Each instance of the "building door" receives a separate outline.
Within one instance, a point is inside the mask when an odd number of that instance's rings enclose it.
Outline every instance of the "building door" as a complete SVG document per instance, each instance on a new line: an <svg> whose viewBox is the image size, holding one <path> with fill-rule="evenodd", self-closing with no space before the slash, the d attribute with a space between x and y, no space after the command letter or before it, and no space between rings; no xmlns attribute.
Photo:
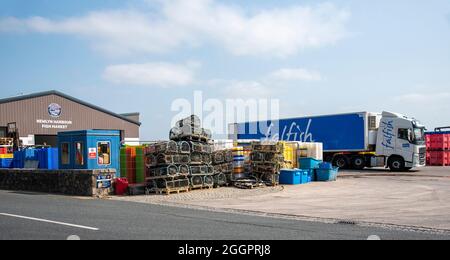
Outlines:
<svg viewBox="0 0 450 260"><path fill-rule="evenodd" d="M53 147L57 147L57 136L55 135L35 135L35 145L37 146L41 145L45 145Z"/></svg>

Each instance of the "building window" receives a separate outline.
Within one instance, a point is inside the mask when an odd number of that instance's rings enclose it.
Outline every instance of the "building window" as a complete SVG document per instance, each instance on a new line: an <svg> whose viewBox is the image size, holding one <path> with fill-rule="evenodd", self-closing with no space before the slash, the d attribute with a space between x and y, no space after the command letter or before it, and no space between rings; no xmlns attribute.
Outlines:
<svg viewBox="0 0 450 260"><path fill-rule="evenodd" d="M98 164L101 165L110 165L111 151L111 146L110 142L99 142L98 145Z"/></svg>
<svg viewBox="0 0 450 260"><path fill-rule="evenodd" d="M75 163L76 165L83 166L84 164L84 143L80 142L76 142L75 145L75 153L76 151Z"/></svg>
<svg viewBox="0 0 450 260"><path fill-rule="evenodd" d="M7 128L5 127L0 127L0 138L2 138L6 137L7 132Z"/></svg>
<svg viewBox="0 0 450 260"><path fill-rule="evenodd" d="M61 146L61 161L63 165L69 165L70 163L70 147L69 143L62 143Z"/></svg>

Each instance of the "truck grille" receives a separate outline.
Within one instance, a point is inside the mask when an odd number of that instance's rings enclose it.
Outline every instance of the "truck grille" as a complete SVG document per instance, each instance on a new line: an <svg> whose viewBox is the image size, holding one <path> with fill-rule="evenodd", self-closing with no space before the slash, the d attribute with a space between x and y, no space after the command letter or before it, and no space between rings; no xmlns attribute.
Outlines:
<svg viewBox="0 0 450 260"><path fill-rule="evenodd" d="M419 161L421 165L425 165L426 163L426 148L420 148L419 153Z"/></svg>

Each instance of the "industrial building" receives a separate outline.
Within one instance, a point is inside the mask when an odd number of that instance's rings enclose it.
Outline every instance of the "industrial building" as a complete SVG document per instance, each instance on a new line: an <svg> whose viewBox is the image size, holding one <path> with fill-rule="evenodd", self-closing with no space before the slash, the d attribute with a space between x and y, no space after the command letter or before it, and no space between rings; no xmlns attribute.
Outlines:
<svg viewBox="0 0 450 260"><path fill-rule="evenodd" d="M0 99L0 137L6 137L8 134L8 125L13 125L23 145L46 145L56 147L58 132L71 131L90 129L115 130L120 130L122 142L131 143L139 141L139 131L141 123L139 121L140 113L117 114L92 104L83 101L57 91L49 91L29 95L25 95L4 99Z"/></svg>

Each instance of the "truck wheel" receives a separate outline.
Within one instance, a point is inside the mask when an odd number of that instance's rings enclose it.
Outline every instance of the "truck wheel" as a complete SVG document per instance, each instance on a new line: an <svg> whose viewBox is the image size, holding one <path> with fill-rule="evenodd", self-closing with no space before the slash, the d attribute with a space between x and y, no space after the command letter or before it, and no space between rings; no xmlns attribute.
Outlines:
<svg viewBox="0 0 450 260"><path fill-rule="evenodd" d="M347 157L342 155L338 156L337 155L334 159L334 163L333 164L338 167L342 169L347 169L349 166L349 161Z"/></svg>
<svg viewBox="0 0 450 260"><path fill-rule="evenodd" d="M391 171L396 172L404 171L405 169L405 162L403 158L399 157L392 157L389 159L389 163L388 165L391 170Z"/></svg>
<svg viewBox="0 0 450 260"><path fill-rule="evenodd" d="M365 158L362 156L357 156L352 159L352 167L357 170L363 170L366 166Z"/></svg>

